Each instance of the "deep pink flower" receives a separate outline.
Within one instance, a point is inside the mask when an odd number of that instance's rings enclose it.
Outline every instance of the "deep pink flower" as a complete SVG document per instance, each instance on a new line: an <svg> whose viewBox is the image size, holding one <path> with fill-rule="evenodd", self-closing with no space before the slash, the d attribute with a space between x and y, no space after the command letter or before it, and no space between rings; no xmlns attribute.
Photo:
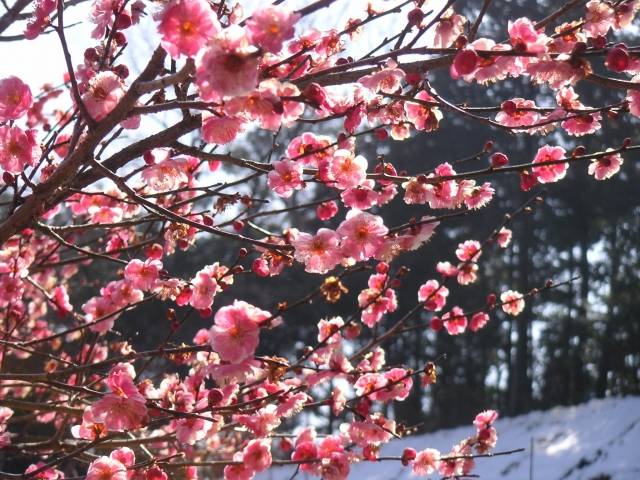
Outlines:
<svg viewBox="0 0 640 480"><path fill-rule="evenodd" d="M460 307L454 306L451 311L446 313L442 316L442 320L446 329L450 335L457 335L462 333L467 329L468 321L463 311Z"/></svg>
<svg viewBox="0 0 640 480"><path fill-rule="evenodd" d="M340 238L337 233L329 229L322 228L314 235L303 233L299 233L297 237L291 242L295 249L295 258L300 262L305 264L305 271L313 273L325 273L331 270L341 261Z"/></svg>
<svg viewBox="0 0 640 480"><path fill-rule="evenodd" d="M0 122L17 119L24 115L31 106L32 102L32 96L30 88L17 77L13 76L9 76L0 80Z"/></svg>
<svg viewBox="0 0 640 480"><path fill-rule="evenodd" d="M50 16L55 10L58 4L58 0L37 0L33 15L29 20L24 31L25 39L32 40L39 36L50 23Z"/></svg>
<svg viewBox="0 0 640 480"><path fill-rule="evenodd" d="M218 101L224 98L243 95L248 93L255 88L258 82L258 68L259 60L255 53L249 49L249 44L243 29L235 24L225 29L212 40L206 48L202 49L196 59L196 80L202 99L206 101Z"/></svg>
<svg viewBox="0 0 640 480"><path fill-rule="evenodd" d="M213 319L215 323L209 331L211 347L220 355L221 360L236 364L241 362L254 354L259 342L259 329L260 323L270 317L269 313L243 301L234 300L234 304L220 308Z"/></svg>
<svg viewBox="0 0 640 480"><path fill-rule="evenodd" d="M490 427L496 421L498 417L498 413L494 410L486 410L476 415L473 423L477 428L479 430Z"/></svg>
<svg viewBox="0 0 640 480"><path fill-rule="evenodd" d="M162 47L170 54L172 58L177 59L181 54L191 58L213 37L220 32L221 27L212 8L206 0L175 0L166 7L162 14L162 19L157 29L162 36Z"/></svg>
<svg viewBox="0 0 640 480"><path fill-rule="evenodd" d="M489 315L485 312L477 312L472 316L470 324L470 329L475 332L481 329L486 325L489 320Z"/></svg>
<svg viewBox="0 0 640 480"><path fill-rule="evenodd" d="M145 260L144 262L138 259L133 259L129 263L125 268L124 276L126 280L130 281L133 287L145 291L151 290L159 278L159 274L162 269L163 265L160 260L150 259Z"/></svg>
<svg viewBox="0 0 640 480"><path fill-rule="evenodd" d="M540 183L553 183L565 177L568 167L567 161L560 163L535 167L532 169L537 178ZM567 152L561 147L554 147L546 145L539 149L532 163L539 163L564 159Z"/></svg>
<svg viewBox="0 0 640 480"><path fill-rule="evenodd" d="M110 71L104 71L96 74L89 82L87 90L81 98L89 114L93 119L97 121L101 120L109 114L115 107L125 93L122 81L116 74Z"/></svg>
<svg viewBox="0 0 640 480"><path fill-rule="evenodd" d="M513 21L509 21L508 26L510 41L515 50L539 54L546 51L546 45L548 38L542 32L537 30L531 20L523 17Z"/></svg>
<svg viewBox="0 0 640 480"><path fill-rule="evenodd" d="M290 39L294 36L294 25L299 20L300 15L283 6L269 5L254 12L251 17L246 23L246 27L248 31L249 37L254 45L272 53L277 53L282 50L283 42Z"/></svg>

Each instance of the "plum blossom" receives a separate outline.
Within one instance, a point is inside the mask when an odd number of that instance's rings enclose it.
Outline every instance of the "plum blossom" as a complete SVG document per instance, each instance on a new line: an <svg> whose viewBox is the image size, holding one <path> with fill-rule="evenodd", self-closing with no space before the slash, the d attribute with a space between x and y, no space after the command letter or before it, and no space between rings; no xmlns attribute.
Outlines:
<svg viewBox="0 0 640 480"><path fill-rule="evenodd" d="M450 335L457 335L462 333L466 330L468 323L467 317L464 314L463 310L459 306L454 306L451 311L446 313L442 316L442 320L445 327Z"/></svg>
<svg viewBox="0 0 640 480"><path fill-rule="evenodd" d="M361 84L375 93L379 92L386 93L395 93L401 86L401 84L405 77L404 71L396 67L396 65L392 63L388 67L363 77L358 80L360 84Z"/></svg>
<svg viewBox="0 0 640 480"><path fill-rule="evenodd" d="M250 92L258 83L258 57L250 50L250 46L244 30L237 25L232 25L221 31L206 47L201 50L196 58L196 80L202 99L206 101L218 101L224 98L243 95Z"/></svg>
<svg viewBox="0 0 640 480"><path fill-rule="evenodd" d="M473 332L477 331L481 329L486 325L489 320L489 315L485 312L477 312L472 316L470 324L470 328Z"/></svg>
<svg viewBox="0 0 640 480"><path fill-rule="evenodd" d="M106 456L101 456L92 462L89 466L86 477L86 480L127 480L128 476L126 466L119 461Z"/></svg>
<svg viewBox="0 0 640 480"><path fill-rule="evenodd" d="M362 156L354 156L347 150L339 150L334 153L331 163L331 172L335 181L334 185L340 189L347 189L356 187L364 182L366 178L366 174L368 163L366 159Z"/></svg>
<svg viewBox="0 0 640 480"><path fill-rule="evenodd" d="M255 45L271 53L277 53L282 50L283 42L290 39L294 36L294 25L301 18L299 14L291 12L288 8L278 5L269 5L269 6L257 9L247 21L246 25L251 42Z"/></svg>
<svg viewBox="0 0 640 480"><path fill-rule="evenodd" d="M363 260L376 256L383 246L385 236L388 232L387 228L384 224L382 218L365 212L361 212L357 210L351 210L347 216L346 220L341 223L337 230L337 234L340 236L343 255L354 258L356 261Z"/></svg>
<svg viewBox="0 0 640 480"><path fill-rule="evenodd" d="M435 449L428 448L417 453L412 465L412 470L414 475L421 476L429 475L436 471L439 467L439 459L441 455L439 451Z"/></svg>
<svg viewBox="0 0 640 480"><path fill-rule="evenodd" d="M85 106L90 116L97 121L101 120L107 116L115 107L125 94L124 87L120 78L114 73L110 71L104 71L96 74L89 82L86 92L82 94L81 99Z"/></svg>
<svg viewBox="0 0 640 480"><path fill-rule="evenodd" d="M605 180L611 178L617 173L618 173L623 162L621 155L617 153L613 153L591 161L588 168L589 175L593 175L596 180Z"/></svg>
<svg viewBox="0 0 640 480"><path fill-rule="evenodd" d="M312 273L325 273L331 270L341 261L340 238L337 233L329 229L322 228L314 235L303 233L299 233L297 237L291 242L295 249L294 257L300 262L305 264L305 271Z"/></svg>
<svg viewBox="0 0 640 480"><path fill-rule="evenodd" d="M249 442L243 451L243 464L255 472L261 472L269 468L272 462L271 448L271 444L270 440L264 439L254 439Z"/></svg>
<svg viewBox="0 0 640 480"><path fill-rule="evenodd" d="M468 240L464 242L459 244L455 252L458 259L463 262L477 262L482 252L480 243L475 240Z"/></svg>
<svg viewBox="0 0 640 480"><path fill-rule="evenodd" d="M501 248L506 248L509 244L511 240L512 236L512 231L506 227L502 227L498 233L496 239L498 243Z"/></svg>
<svg viewBox="0 0 640 480"><path fill-rule="evenodd" d="M33 100L30 88L17 77L13 76L9 76L0 80L0 122L15 120L19 118L26 113L31 106Z"/></svg>
<svg viewBox="0 0 640 480"><path fill-rule="evenodd" d="M35 130L30 130L24 131L18 127L2 126L0 129L0 168L6 171L16 174L23 172L26 167L35 165L41 154L41 149L37 141Z"/></svg>
<svg viewBox="0 0 640 480"><path fill-rule="evenodd" d="M443 117L441 112L438 108L429 106L416 102L407 101L404 105L407 118L414 126L417 130L432 131L437 129L440 121ZM414 98L423 102L433 102L436 100L423 89Z"/></svg>
<svg viewBox="0 0 640 480"><path fill-rule="evenodd" d="M133 259L125 268L125 279L131 282L131 285L135 288L145 291L151 290L159 279L159 275L163 265L160 260L152 259L147 259L144 262L138 259Z"/></svg>
<svg viewBox="0 0 640 480"><path fill-rule="evenodd" d="M565 162L560 163L540 166L532 169L537 178L538 182L543 183L553 183L565 177L569 165ZM539 149L533 161L534 164L565 159L566 151L561 147L554 147L546 145Z"/></svg>
<svg viewBox="0 0 640 480"><path fill-rule="evenodd" d="M201 131L203 140L208 143L223 145L231 142L236 139L238 135L242 132L246 123L242 118L236 116L224 115L217 115L205 110L202 114L202 126Z"/></svg>
<svg viewBox="0 0 640 480"><path fill-rule="evenodd" d="M516 291L511 290L507 290L500 295L500 299L502 304L502 310L506 313L513 316L517 316L523 311L525 306L525 302L522 294Z"/></svg>
<svg viewBox="0 0 640 480"><path fill-rule="evenodd" d="M212 8L206 0L173 0L163 11L158 30L162 37L161 46L170 54L172 58L177 59L181 55L192 57L213 37L220 32L221 27Z"/></svg>
<svg viewBox="0 0 640 480"><path fill-rule="evenodd" d="M232 363L237 364L252 356L259 343L259 329L262 322L271 317L269 313L243 301L235 300L233 304L220 308L215 315L214 323L209 332L209 339L211 346L219 355L221 360Z"/></svg>
<svg viewBox="0 0 640 480"><path fill-rule="evenodd" d="M440 286L438 281L432 279L420 286L418 293L418 299L420 302L424 302L424 308L433 311L440 311L445 306L449 291L445 286Z"/></svg>
<svg viewBox="0 0 640 480"><path fill-rule="evenodd" d="M290 160L282 160L273 162L274 169L268 173L268 185L273 191L281 197L287 198L292 195L294 190L299 190L303 188L304 184L302 176L303 174L303 169L300 163Z"/></svg>

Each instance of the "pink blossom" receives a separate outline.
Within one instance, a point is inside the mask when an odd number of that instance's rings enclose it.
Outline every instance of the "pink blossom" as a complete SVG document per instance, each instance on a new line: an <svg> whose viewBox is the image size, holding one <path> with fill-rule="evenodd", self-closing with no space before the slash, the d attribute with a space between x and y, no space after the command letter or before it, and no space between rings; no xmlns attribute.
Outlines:
<svg viewBox="0 0 640 480"><path fill-rule="evenodd" d="M31 473L39 470L45 466L45 462L40 462L31 465L25 470L25 474L27 478L34 478L38 480L63 480L65 477L64 473L58 470L53 467L46 468L42 471L35 475Z"/></svg>
<svg viewBox="0 0 640 480"><path fill-rule="evenodd" d="M259 343L259 324L271 316L269 313L243 301L234 300L234 304L220 308L214 318L214 323L209 332L211 346L220 356L223 361L237 364L253 355Z"/></svg>
<svg viewBox="0 0 640 480"><path fill-rule="evenodd" d="M294 190L301 190L304 186L302 165L297 162L290 160L282 160L273 162L274 169L268 173L268 185L275 193L284 198L290 197Z"/></svg>
<svg viewBox="0 0 640 480"><path fill-rule="evenodd" d="M618 173L623 162L621 155L617 153L608 155L592 160L588 168L588 173L598 180L605 180L611 178L617 173Z"/></svg>
<svg viewBox="0 0 640 480"><path fill-rule="evenodd" d="M464 16L454 13L453 10L448 10L440 19L435 29L434 40L433 40L435 48L449 48L455 40L463 33L467 20Z"/></svg>
<svg viewBox="0 0 640 480"><path fill-rule="evenodd" d="M510 127L518 127L527 126L539 123L540 119L540 115L537 111L530 110L536 107L535 102L521 98L514 98L503 103L501 111L496 116L495 120L501 124Z"/></svg>
<svg viewBox="0 0 640 480"><path fill-rule="evenodd" d="M0 307L5 307L18 302L21 300L24 290L24 283L20 278L10 275L0 275Z"/></svg>
<svg viewBox="0 0 640 480"><path fill-rule="evenodd" d="M344 189L353 188L363 183L366 178L366 174L368 163L364 157L360 156L355 156L347 150L339 150L334 153L331 163L331 172L335 181L335 186L340 189Z"/></svg>
<svg viewBox="0 0 640 480"><path fill-rule="evenodd" d="M434 106L432 107L416 102L407 101L404 105L407 119L412 122L417 130L430 131L436 130L438 128L439 122L442 118L442 114L440 110ZM415 99L425 102L435 102L434 98L422 89L415 97Z"/></svg>
<svg viewBox="0 0 640 480"><path fill-rule="evenodd" d="M565 162L537 167L532 169L537 178L540 183L553 183L565 177L569 165ZM562 160L566 155L566 151L561 147L554 147L546 145L539 149L533 161L534 164L551 161Z"/></svg>
<svg viewBox="0 0 640 480"><path fill-rule="evenodd" d="M161 192L175 190L188 181L188 177L185 172L185 167L184 163L175 159L168 159L168 158L146 168L142 173L142 178L146 181L148 186L152 192Z"/></svg>
<svg viewBox="0 0 640 480"><path fill-rule="evenodd" d="M506 248L509 244L511 240L512 236L512 231L506 227L502 227L498 233L496 239L498 243L501 248Z"/></svg>
<svg viewBox="0 0 640 480"><path fill-rule="evenodd" d="M363 77L358 80L360 84L361 84L375 93L379 92L386 93L394 93L400 88L405 76L404 71L398 68L395 68L395 64L388 67Z"/></svg>
<svg viewBox="0 0 640 480"><path fill-rule="evenodd" d="M130 364L118 364L111 369L107 382L112 392L103 397L91 406L91 411L94 421L102 423L110 430L116 431L133 430L142 426L147 415L146 400L142 394L140 394L133 381L135 372Z"/></svg>
<svg viewBox="0 0 640 480"><path fill-rule="evenodd" d="M39 36L50 23L50 16L55 10L58 4L58 0L37 0L36 3L32 18L30 18L24 31L25 39L32 40Z"/></svg>
<svg viewBox="0 0 640 480"><path fill-rule="evenodd" d="M472 316L470 324L470 329L475 332L481 329L486 325L489 320L489 315L485 312L477 312Z"/></svg>
<svg viewBox="0 0 640 480"><path fill-rule="evenodd" d="M347 216L347 219L340 224L337 230L342 242L342 251L344 255L355 259L356 261L363 260L376 256L384 244L384 239L388 231L381 217L355 210L351 210Z"/></svg>
<svg viewBox="0 0 640 480"><path fill-rule="evenodd" d="M162 11L162 19L157 29L162 36L161 46L175 59L182 55L192 57L214 36L220 31L221 27L211 7L206 0L175 0Z"/></svg>
<svg viewBox="0 0 640 480"><path fill-rule="evenodd" d="M424 476L429 475L436 471L439 467L441 453L435 449L428 448L417 453L413 463L412 469L414 474L418 476Z"/></svg>
<svg viewBox="0 0 640 480"><path fill-rule="evenodd" d="M346 206L355 209L362 210L366 210L377 204L378 198L379 197L378 193L371 188L375 183L371 180L365 180L364 184L345 190L341 194L341 199Z"/></svg>
<svg viewBox="0 0 640 480"><path fill-rule="evenodd" d="M382 291L382 285L378 288L369 288L364 290L359 294L358 299L359 306L363 309L361 319L364 324L371 328L382 319L383 315L389 312L394 312L397 308L397 298L394 290L389 288Z"/></svg>
<svg viewBox="0 0 640 480"><path fill-rule="evenodd" d="M294 36L294 25L299 20L300 15L292 12L287 8L283 6L270 5L256 10L246 24L249 36L253 44L271 53L277 53L282 50L283 42L290 39Z"/></svg>
<svg viewBox="0 0 640 480"><path fill-rule="evenodd" d="M271 447L271 442L266 439L257 439L249 441L243 452L243 464L255 472L261 472L269 468L272 462Z"/></svg>
<svg viewBox="0 0 640 480"><path fill-rule="evenodd" d="M459 284L463 285L467 285L473 283L477 280L477 273L479 269L478 265L475 263L460 263L457 268L457 280Z"/></svg>
<svg viewBox="0 0 640 480"><path fill-rule="evenodd" d="M98 72L90 81L86 91L81 98L89 114L94 120L98 121L104 118L113 110L125 93L121 79L114 73L110 71Z"/></svg>
<svg viewBox="0 0 640 480"><path fill-rule="evenodd" d="M110 453L109 457L114 460L118 461L127 467L132 467L135 463L135 455L134 451L130 448L126 447L120 447Z"/></svg>
<svg viewBox="0 0 640 480"><path fill-rule="evenodd" d="M202 127L201 131L203 140L209 143L222 145L229 143L236 139L238 135L242 132L245 125L245 121L239 117L223 115L219 116L205 110L202 114Z"/></svg>
<svg viewBox="0 0 640 480"><path fill-rule="evenodd" d="M126 280L130 281L133 287L144 291L148 291L152 289L159 278L159 274L162 269L163 265L160 260L152 259L147 259L144 262L138 259L133 259L129 263L125 268L124 276Z"/></svg>
<svg viewBox="0 0 640 480"><path fill-rule="evenodd" d="M519 51L523 51L540 54L546 51L546 45L547 39L546 35L537 30L531 20L523 17L513 21L509 21L508 28L511 43L515 50Z"/></svg>
<svg viewBox="0 0 640 480"><path fill-rule="evenodd" d="M349 458L344 452L334 452L327 458L323 458L321 465L321 475L324 480L347 480L350 470Z"/></svg>
<svg viewBox="0 0 640 480"><path fill-rule="evenodd" d="M446 313L442 316L442 320L446 329L450 335L457 335L462 333L465 331L468 324L468 321L463 311L460 307L454 306L451 311Z"/></svg>
<svg viewBox="0 0 640 480"><path fill-rule="evenodd" d="M175 429L177 441L191 445L205 438L212 426L213 422L203 419L204 418L191 417L187 418L182 418L177 420Z"/></svg>
<svg viewBox="0 0 640 480"><path fill-rule="evenodd" d="M305 264L305 271L313 273L325 273L329 271L339 263L342 257L339 244L340 238L337 233L329 229L321 228L314 236L306 233L300 233L292 243L295 249L294 257L300 262Z"/></svg>
<svg viewBox="0 0 640 480"><path fill-rule="evenodd" d="M243 95L250 92L258 83L258 57L249 48L249 42L243 29L235 24L225 29L212 40L206 48L202 49L196 58L196 80L202 99L206 101L218 101L223 98Z"/></svg>
<svg viewBox="0 0 640 480"><path fill-rule="evenodd" d="M22 173L26 167L35 165L42 153L36 138L36 134L35 130L30 130L24 131L18 127L2 126L0 129L0 167L4 170L16 174Z"/></svg>
<svg viewBox="0 0 640 480"><path fill-rule="evenodd" d="M33 100L30 88L17 77L13 76L9 76L0 80L0 122L15 120L19 118L26 113L31 106Z"/></svg>
<svg viewBox="0 0 640 480"><path fill-rule="evenodd" d="M86 407L82 416L82 423L79 425L75 425L71 427L71 432L74 437L89 440L94 440L102 435L106 433L106 427L102 423L95 421L91 408L92 407Z"/></svg>
<svg viewBox="0 0 640 480"><path fill-rule="evenodd" d="M63 316L72 311L73 311L73 307L70 303L66 288L62 285L58 285L54 290L52 294L52 298L58 310L59 315Z"/></svg>
<svg viewBox="0 0 640 480"><path fill-rule="evenodd" d="M519 292L511 290L507 290L500 295L500 299L502 303L502 310L509 315L516 316L522 312L525 306L525 302L523 296Z"/></svg>
<svg viewBox="0 0 640 480"><path fill-rule="evenodd" d="M593 38L606 35L613 24L615 20L615 11L609 4L601 0L591 0L586 4L587 11L583 28L588 35Z"/></svg>
<svg viewBox="0 0 640 480"><path fill-rule="evenodd" d="M472 261L477 262L482 252L480 243L475 240L468 240L464 242L459 244L455 252L458 259L463 262L470 262Z"/></svg>
<svg viewBox="0 0 640 480"><path fill-rule="evenodd" d="M490 183L486 182L479 186L473 187L471 190L470 195L465 197L464 202L468 209L476 209L481 208L487 205L491 200L495 192Z"/></svg>
<svg viewBox="0 0 640 480"><path fill-rule="evenodd" d="M215 278L214 278L205 271L201 271L197 273L195 278L191 282L193 286L192 295L189 303L195 308L199 310L209 308L213 304L213 300L219 288L218 284Z"/></svg>
<svg viewBox="0 0 640 480"><path fill-rule="evenodd" d="M127 469L122 463L109 457L103 456L93 461L89 466L86 477L86 480L127 480Z"/></svg>
<svg viewBox="0 0 640 480"><path fill-rule="evenodd" d="M445 286L440 286L437 281L432 279L428 281L419 288L418 295L418 300L421 302L425 302L424 307L425 309L433 311L440 311L445 306L447 297L449 295L449 291Z"/></svg>
<svg viewBox="0 0 640 480"><path fill-rule="evenodd" d="M476 415L473 423L477 428L479 430L490 427L498 418L498 413L494 410L486 410Z"/></svg>

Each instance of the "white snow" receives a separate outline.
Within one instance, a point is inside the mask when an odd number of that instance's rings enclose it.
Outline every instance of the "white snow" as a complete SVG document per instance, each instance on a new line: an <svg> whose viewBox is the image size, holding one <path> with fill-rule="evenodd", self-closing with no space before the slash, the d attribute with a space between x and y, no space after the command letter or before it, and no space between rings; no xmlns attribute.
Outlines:
<svg viewBox="0 0 640 480"><path fill-rule="evenodd" d="M545 411L538 411L516 417L499 419L495 425L498 432L498 442L495 452L522 448L526 451L510 455L477 459L474 473L485 479L528 480L640 480L640 397L616 397L603 400L595 400L573 407L558 407ZM476 432L470 421L469 426L435 432L394 441L382 449L382 455L400 455L407 445L419 450L428 447L440 449L445 454L454 444ZM398 461L368 462L352 465L350 479L380 480L417 478L412 476L409 468L403 468ZM274 467L258 478L262 480L288 480L295 470L290 467ZM295 478L301 480L316 478L300 473ZM530 476L531 461L533 461L533 476ZM533 442L533 453L530 447Z"/></svg>

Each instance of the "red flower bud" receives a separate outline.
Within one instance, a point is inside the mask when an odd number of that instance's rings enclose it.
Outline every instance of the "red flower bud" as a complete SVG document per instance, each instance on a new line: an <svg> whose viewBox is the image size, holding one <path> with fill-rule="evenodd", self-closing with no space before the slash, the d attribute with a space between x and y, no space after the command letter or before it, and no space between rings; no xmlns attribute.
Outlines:
<svg viewBox="0 0 640 480"><path fill-rule="evenodd" d="M457 53L454 59L453 65L456 71L460 75L466 75L471 73L475 70L478 63L479 58L476 52L472 49L464 49Z"/></svg>
<svg viewBox="0 0 640 480"><path fill-rule="evenodd" d="M495 152L490 158L490 162L492 167L496 168L503 167L509 164L509 160L507 156L503 153L499 152Z"/></svg>
<svg viewBox="0 0 640 480"><path fill-rule="evenodd" d="M623 72L629 67L630 61L630 57L627 50L626 46L621 45L617 45L607 53L606 62L605 62L608 69L614 72Z"/></svg>

